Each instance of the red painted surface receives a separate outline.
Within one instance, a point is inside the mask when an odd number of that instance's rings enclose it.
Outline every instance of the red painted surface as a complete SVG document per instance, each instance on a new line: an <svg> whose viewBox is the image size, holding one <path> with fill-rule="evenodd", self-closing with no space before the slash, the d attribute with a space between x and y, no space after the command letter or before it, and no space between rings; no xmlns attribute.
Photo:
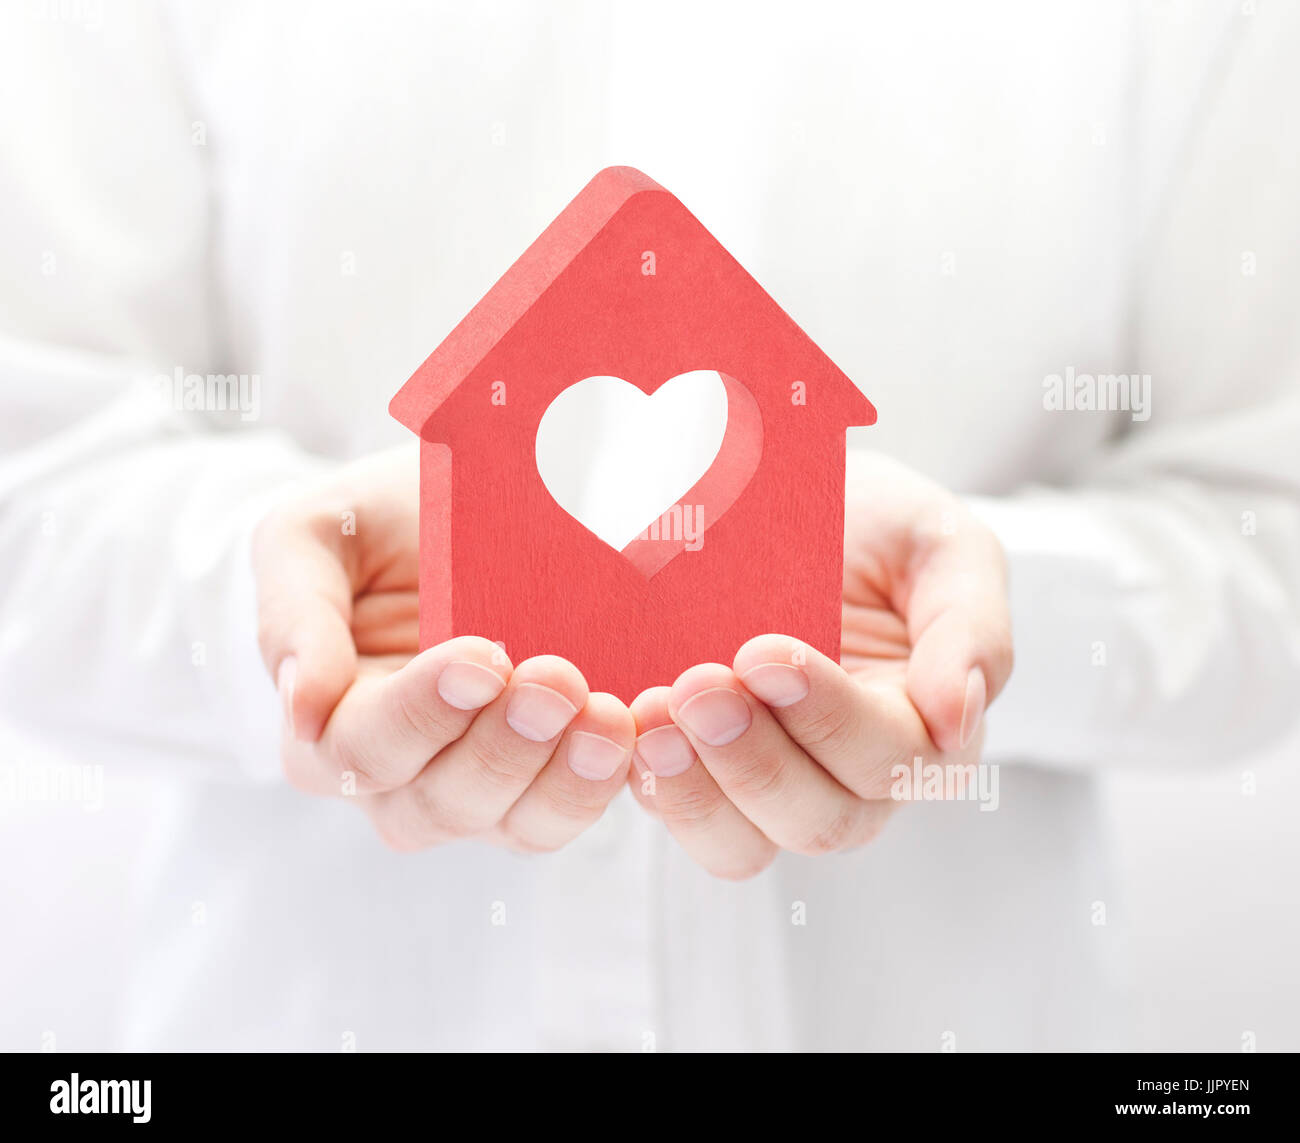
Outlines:
<svg viewBox="0 0 1300 1143"><path fill-rule="evenodd" d="M558 654L576 663L592 686L629 701L645 687L667 683L698 661L729 661L742 642L765 631L791 634L838 658L841 606L845 428L875 423L873 406L672 195L630 167L600 172L405 384L391 404L392 414L421 436L421 642L425 647L455 635L477 634L502 642L514 663L536 654ZM717 460L678 504L704 514L700 550L687 550L669 509L659 539L641 537L617 553L559 507L535 468L535 438L542 415L558 393L588 376L618 376L650 393L678 373L718 370L728 389L728 427ZM652 252L655 273L644 273Z"/></svg>

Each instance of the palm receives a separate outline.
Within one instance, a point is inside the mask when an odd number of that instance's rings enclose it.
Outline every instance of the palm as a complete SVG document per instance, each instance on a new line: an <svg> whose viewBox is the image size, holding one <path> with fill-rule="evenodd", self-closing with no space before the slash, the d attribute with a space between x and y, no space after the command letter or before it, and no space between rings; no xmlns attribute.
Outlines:
<svg viewBox="0 0 1300 1143"><path fill-rule="evenodd" d="M349 621L361 671L387 673L405 664L419 649L418 556L418 473L410 449L382 456L375 465L384 475L370 496L356 508L355 535L344 537L343 555L352 587Z"/></svg>
<svg viewBox="0 0 1300 1143"><path fill-rule="evenodd" d="M904 682L911 643L903 608L908 534L903 508L895 494L900 480L910 484L913 475L875 454L851 453L848 462L842 615L841 662L844 668L865 681Z"/></svg>

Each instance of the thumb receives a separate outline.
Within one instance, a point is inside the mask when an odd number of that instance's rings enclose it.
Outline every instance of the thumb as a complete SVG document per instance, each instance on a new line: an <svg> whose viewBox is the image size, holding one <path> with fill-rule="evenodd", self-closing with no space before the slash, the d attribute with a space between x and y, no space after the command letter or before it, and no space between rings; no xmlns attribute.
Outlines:
<svg viewBox="0 0 1300 1143"><path fill-rule="evenodd" d="M308 520L284 512L265 517L253 535L252 556L258 599L258 641L263 660L280 692L286 723L292 736L303 742L316 742L337 703L357 675L357 655L351 630L352 586L340 556L314 533Z"/></svg>
<svg viewBox="0 0 1300 1143"><path fill-rule="evenodd" d="M987 706L1004 686L1012 670L1013 650L1004 556L995 535L971 515L963 515L955 532L934 537L926 554L916 564L905 616L912 648L907 673L907 692L924 720L931 738L943 752L965 748L974 738Z"/></svg>

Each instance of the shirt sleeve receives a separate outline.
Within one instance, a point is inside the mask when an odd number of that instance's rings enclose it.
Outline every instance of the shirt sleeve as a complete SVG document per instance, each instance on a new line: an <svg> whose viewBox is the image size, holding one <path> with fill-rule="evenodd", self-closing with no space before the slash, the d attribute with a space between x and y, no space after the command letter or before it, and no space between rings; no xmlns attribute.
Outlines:
<svg viewBox="0 0 1300 1143"><path fill-rule="evenodd" d="M0 466L0 563L5 567L0 603L0 717L19 733L31 733L60 752L132 769L154 766L233 778L276 775L279 707L257 650L255 592L247 547L252 528L272 502L322 466L280 433L260 430L220 433L196 431L166 408L152 384L115 377L110 365L97 359L0 343L0 392L85 388L121 392L95 412L4 456Z"/></svg>
<svg viewBox="0 0 1300 1143"><path fill-rule="evenodd" d="M1234 13L1221 46L1210 55L1203 82L1182 101L1192 114L1159 179L1149 169L1134 281L1133 354L1137 369L1150 376L1150 420L1136 421L1087 468L1064 486L1023 488L1009 497L975 499L975 508L1001 537L1010 560L1017 661L1013 680L988 714L988 756L1068 765L1184 768L1242 759L1284 738L1300 717L1300 322L1300 165L1296 163L1294 115L1300 87L1286 49L1300 38L1300 19L1292 6L1270 6L1265 14ZM1152 114L1168 115L1173 68L1152 66L1166 86L1146 103ZM1168 135L1167 118L1151 134Z"/></svg>
<svg viewBox="0 0 1300 1143"><path fill-rule="evenodd" d="M269 500L321 466L283 435L260 427L252 405L225 411L188 408L184 392L168 381L224 373L209 264L210 196L204 124L193 122L170 49L165 7L126 0L98 20L36 18L23 4L0 12L0 238L7 264L0 278L0 719L9 733L67 755L118 767L195 768L234 779L276 773L277 711L273 689L257 656L248 535Z"/></svg>

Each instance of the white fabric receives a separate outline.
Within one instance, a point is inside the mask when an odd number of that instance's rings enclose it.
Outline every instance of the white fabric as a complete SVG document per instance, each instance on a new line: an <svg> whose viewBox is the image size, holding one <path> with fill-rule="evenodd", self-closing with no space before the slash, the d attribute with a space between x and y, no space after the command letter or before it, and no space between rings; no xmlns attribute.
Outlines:
<svg viewBox="0 0 1300 1143"><path fill-rule="evenodd" d="M1053 4L1049 5L366 4L7 5L0 34L0 410L0 710L10 771L49 763L103 766L103 810L21 799L0 806L1 1048L33 1048L784 1047L1021 1048L1123 1045L1122 904L1109 890L1090 774L1105 766L1211 767L1272 739L1295 717L1300 683L1300 395L1295 314L1300 297L1300 168L1294 159L1298 11L1291 6ZM709 880L625 797L590 834L554 858L526 859L467 844L406 858L386 852L353 806L299 796L277 780L275 699L256 657L246 534L267 501L331 463L407 437L384 411L391 393L593 172L612 161L636 164L677 193L878 405L881 423L856 437L974 496L1011 553L1019 667L990 718L990 757L1003 762L998 813L968 803L904 807L876 846L841 858L790 859L740 886ZM139 395L138 379L176 371L259 376L259 417L178 415ZM1151 375L1152 414L1045 411L1043 378L1065 372Z"/></svg>

